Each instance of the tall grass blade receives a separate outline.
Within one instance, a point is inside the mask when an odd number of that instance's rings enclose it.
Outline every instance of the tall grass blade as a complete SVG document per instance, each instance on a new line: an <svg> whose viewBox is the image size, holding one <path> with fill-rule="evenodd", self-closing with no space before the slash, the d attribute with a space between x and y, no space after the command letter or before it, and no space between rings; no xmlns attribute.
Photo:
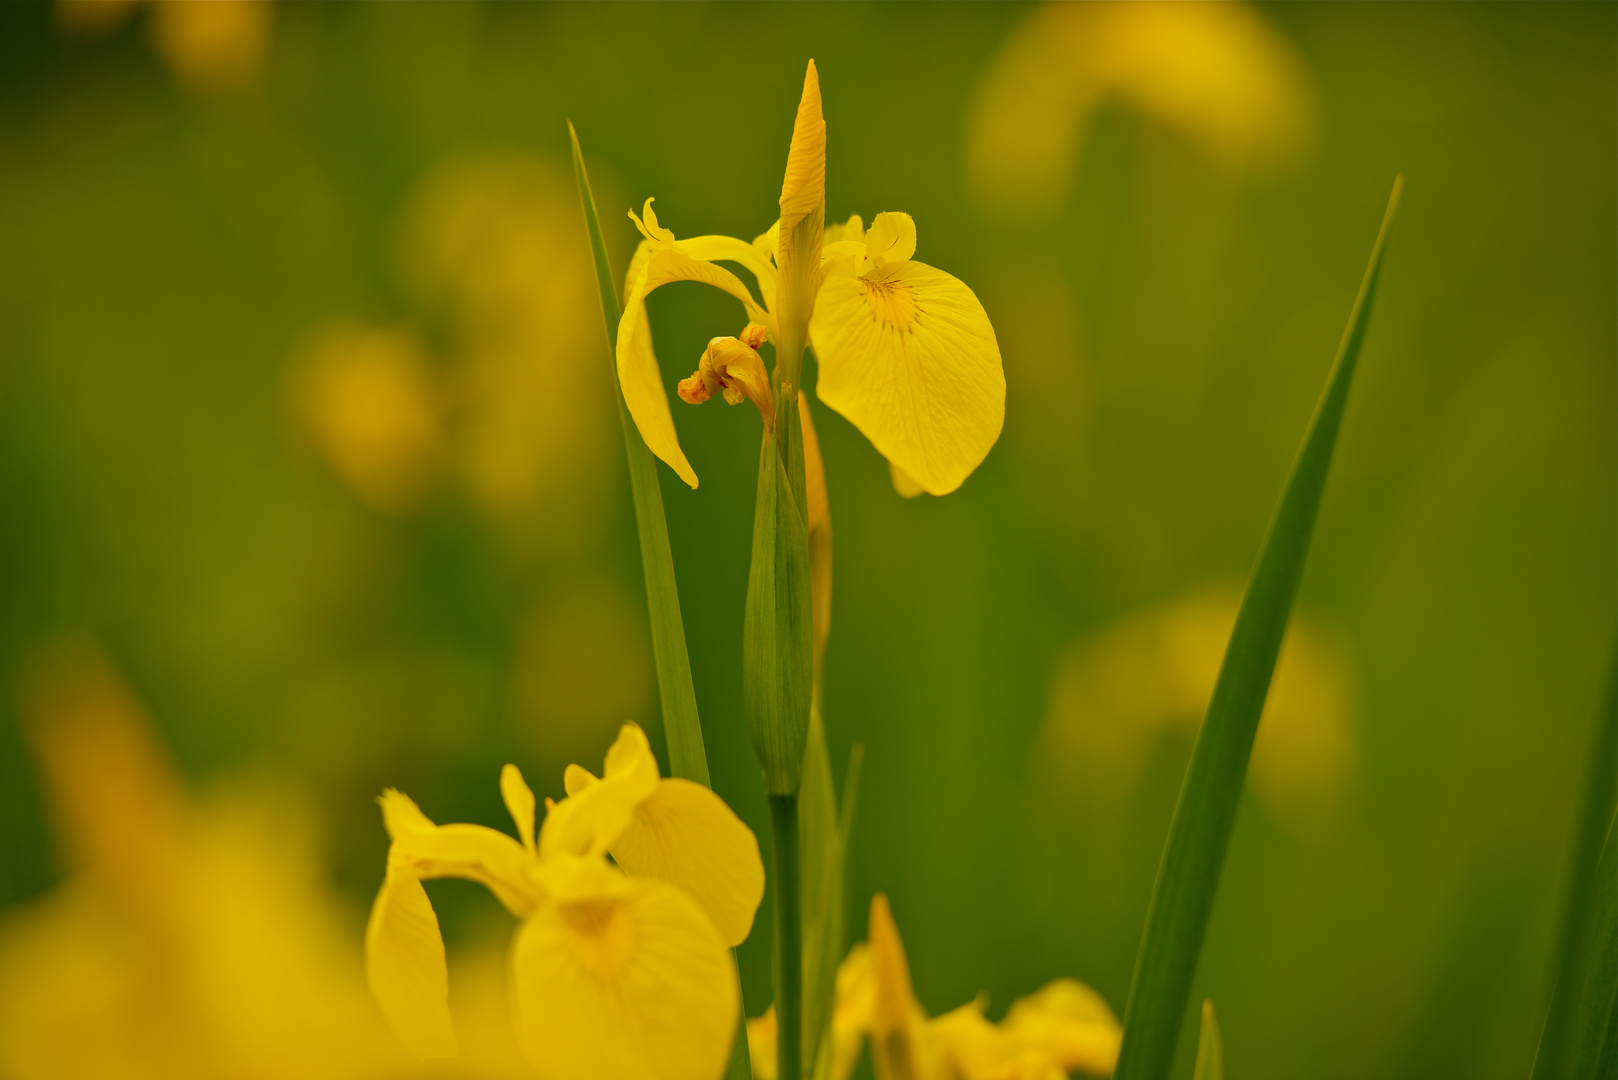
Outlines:
<svg viewBox="0 0 1618 1080"><path fill-rule="evenodd" d="M1599 1005L1589 999L1600 994L1601 974L1596 968L1604 952L1609 961L1618 958L1618 943L1612 942L1609 910L1606 943L1601 943L1603 903L1618 895L1618 882L1610 853L1612 824L1618 799L1618 645L1616 641L1605 694L1592 743L1586 783L1570 860L1567 889L1552 997L1533 1069L1533 1080L1557 1080L1591 1073L1577 1071L1581 1062L1595 1059L1587 1044L1594 1036L1587 1028L1592 1012L1599 1013ZM1610 1033L1611 1004L1609 1000L1606 1038L1618 1044L1618 1037ZM1603 841L1610 851L1603 863Z"/></svg>
<svg viewBox="0 0 1618 1080"><path fill-rule="evenodd" d="M668 534L655 460L628 412L614 369L612 379L626 446L650 619L659 693L672 775L711 786L684 632ZM591 243L605 323L609 362L615 354L616 333L620 315L618 296L576 131L569 121L573 163Z"/></svg>
<svg viewBox="0 0 1618 1080"><path fill-rule="evenodd" d="M1115 1076L1119 1080L1164 1080L1168 1076L1241 794L1247 764L1303 566L1375 294L1386 240L1403 185L1397 179L1336 359L1271 522L1244 597L1182 787L1151 900L1126 1012L1124 1037Z"/></svg>
<svg viewBox="0 0 1618 1080"><path fill-rule="evenodd" d="M697 708L655 458L640 435L624 401L613 361L621 308L576 130L568 123L574 169L590 241L604 321L609 363L627 454L643 571L647 594L659 694L672 775L711 787L711 782ZM738 1027L726 1080L752 1080L743 1007L738 1016Z"/></svg>

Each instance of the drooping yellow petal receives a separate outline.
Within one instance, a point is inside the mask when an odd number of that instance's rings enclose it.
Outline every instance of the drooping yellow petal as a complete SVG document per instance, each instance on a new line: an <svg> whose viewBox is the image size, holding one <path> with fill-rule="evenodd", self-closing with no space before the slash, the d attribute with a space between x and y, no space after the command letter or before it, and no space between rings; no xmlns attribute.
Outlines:
<svg viewBox="0 0 1618 1080"><path fill-rule="evenodd" d="M596 860L581 860L574 882L554 888L556 899L537 910L519 930L511 951L512 1011L519 1044L543 1080L712 1080L722 1074L731 1047L739 1001L733 961L712 922L695 902L675 887L651 878L627 878Z"/></svg>
<svg viewBox="0 0 1618 1080"><path fill-rule="evenodd" d="M661 779L653 795L636 806L631 823L609 849L614 859L629 875L658 878L680 887L707 912L727 946L739 946L747 937L764 890L764 871L756 837L719 796L706 787L682 778Z"/></svg>
<svg viewBox="0 0 1618 1080"><path fill-rule="evenodd" d="M452 877L478 882L491 890L506 908L519 917L526 915L540 899L531 879L532 854L513 838L492 828L468 824L434 825L407 796L393 789L387 789L379 800L383 808L384 820L398 857L408 860L414 875L421 879Z"/></svg>
<svg viewBox="0 0 1618 1080"><path fill-rule="evenodd" d="M972 291L952 275L915 261L891 262L858 276L853 259L838 259L827 266L812 324L812 337L820 364L816 396L859 428L880 452L930 494L953 492L980 463L998 438L1004 419L1005 383L999 348L988 316Z"/></svg>
<svg viewBox="0 0 1618 1080"><path fill-rule="evenodd" d="M516 766L508 763L502 769L500 783L503 800L513 820L524 847L531 851L535 850L535 820L536 802L535 797Z"/></svg>
<svg viewBox="0 0 1618 1080"><path fill-rule="evenodd" d="M394 1033L410 1052L420 1058L455 1057L457 1046L448 1005L448 988L445 952L436 915L409 859L396 851L390 853L386 877L373 906L366 932L366 968L369 987Z"/></svg>
<svg viewBox="0 0 1618 1080"><path fill-rule="evenodd" d="M751 272L758 283L760 295L767 310L773 310L776 270L767 251L761 251L756 244L748 244L736 238L715 234L695 237L676 242L678 247L693 258L709 262L734 262ZM765 326L773 325L773 320L762 321Z"/></svg>
<svg viewBox="0 0 1618 1080"><path fill-rule="evenodd" d="M1070 978L1058 978L1033 994L1014 1001L1002 1023L1007 1032L1023 1042L1049 1052L1067 1070L1076 1070L1097 1076L1109 1076L1117 1060L1122 1034L1121 1024L1103 997L1085 984Z"/></svg>
<svg viewBox="0 0 1618 1080"><path fill-rule="evenodd" d="M571 766L563 778L570 795L550 809L541 828L538 849L542 859L558 853L598 856L605 853L630 825L636 808L656 791L660 772L643 731L635 724L625 724L606 756L604 776L598 781L585 769Z"/></svg>
<svg viewBox="0 0 1618 1080"><path fill-rule="evenodd" d="M694 489L698 480L679 445L654 349L644 303L650 292L673 281L697 281L721 289L741 302L752 321L771 326L774 320L733 273L704 258L731 259L756 271L762 268L755 249L740 241L722 237L700 237L688 250L686 242L677 242L670 231L659 226L648 199L641 218L634 218L646 237L633 256L626 278L624 305L617 332L616 366L627 406L649 448Z"/></svg>

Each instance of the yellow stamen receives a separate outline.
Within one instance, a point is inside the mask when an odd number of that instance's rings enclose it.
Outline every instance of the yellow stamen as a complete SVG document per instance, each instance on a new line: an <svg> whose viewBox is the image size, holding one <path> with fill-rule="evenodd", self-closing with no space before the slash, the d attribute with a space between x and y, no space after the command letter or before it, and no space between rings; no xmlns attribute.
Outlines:
<svg viewBox="0 0 1618 1080"><path fill-rule="evenodd" d="M916 302L914 289L908 282L889 277L879 271L862 279L865 300L872 310L874 317L900 331L909 331L919 317L920 310Z"/></svg>

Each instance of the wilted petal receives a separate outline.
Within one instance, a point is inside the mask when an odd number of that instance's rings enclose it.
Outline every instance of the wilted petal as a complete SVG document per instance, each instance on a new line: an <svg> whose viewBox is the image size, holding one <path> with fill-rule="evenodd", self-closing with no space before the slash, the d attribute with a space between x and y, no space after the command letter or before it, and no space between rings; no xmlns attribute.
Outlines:
<svg viewBox="0 0 1618 1080"><path fill-rule="evenodd" d="M457 1047L447 1001L448 991L445 952L435 912L407 857L394 850L390 855L386 877L373 906L366 933L366 967L369 986L394 1033L410 1052L421 1058L455 1057Z"/></svg>
<svg viewBox="0 0 1618 1080"><path fill-rule="evenodd" d="M727 946L739 945L747 937L764 890L764 871L756 837L719 796L702 785L673 777L660 781L654 794L636 807L631 824L610 848L614 860L630 875L657 878L678 886L707 912Z"/></svg>
<svg viewBox="0 0 1618 1080"><path fill-rule="evenodd" d="M1005 383L999 347L985 310L968 287L947 273L915 261L889 263L858 276L855 259L839 259L827 266L810 330L820 364L816 396L859 428L879 451L927 492L940 496L956 489L981 462L997 439L1004 422Z"/></svg>
<svg viewBox="0 0 1618 1080"><path fill-rule="evenodd" d="M648 878L630 879L600 864L583 872L579 889L558 890L558 899L539 908L520 928L511 952L513 1018L519 1042L538 1074L546 1080L713 1080L722 1074L734 1034L739 1000L732 959L713 924L693 900L673 886Z"/></svg>

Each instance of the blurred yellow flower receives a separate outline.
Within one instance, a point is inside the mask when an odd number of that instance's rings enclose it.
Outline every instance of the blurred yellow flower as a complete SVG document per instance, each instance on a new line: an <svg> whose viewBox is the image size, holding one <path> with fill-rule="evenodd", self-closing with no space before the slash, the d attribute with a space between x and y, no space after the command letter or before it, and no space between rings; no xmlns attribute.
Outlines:
<svg viewBox="0 0 1618 1080"><path fill-rule="evenodd" d="M453 876L484 884L521 923L510 952L511 1013L519 1044L540 1076L562 1080L600 1076L709 1080L720 1073L730 1050L739 995L727 945L745 936L762 890L763 867L752 834L710 790L683 780L662 780L642 732L627 724L609 752L603 778L570 767L567 799L551 805L536 839L535 798L514 766L505 766L500 787L520 839L477 825L435 826L406 796L390 789L380 799L392 846L366 935L367 969L373 992L400 1040L419 1057L452 1056L457 1044L447 1005L447 967L437 921L421 881Z"/></svg>
<svg viewBox="0 0 1618 1080"><path fill-rule="evenodd" d="M385 513L413 509L427 493L442 464L443 440L437 394L426 352L418 337L409 331L339 323L323 330L311 345L296 375L297 406L313 442L335 471L362 500Z"/></svg>
<svg viewBox="0 0 1618 1080"><path fill-rule="evenodd" d="M725 291L742 304L750 325L739 338L714 339L736 357L767 341L801 343L805 329L819 361L817 397L856 426L890 462L900 492L944 494L957 488L988 454L1003 426L1005 386L999 349L987 315L970 288L944 272L915 261L916 227L906 213L878 214L868 234L859 217L823 230L825 145L818 77L812 62L806 79L776 225L749 244L727 236L703 236L681 240L659 223L648 199L635 222L644 237L626 273L624 308L616 343L618 373L627 405L650 449L694 488L698 479L680 447L651 338L644 298L672 280L700 281ZM735 263L751 273L758 286L757 300L744 283L719 262Z"/></svg>
<svg viewBox="0 0 1618 1080"><path fill-rule="evenodd" d="M72 874L59 888L7 914L0 928L0 1074L14 1080L123 1077L165 1080L399 1077L413 1072L367 1001L361 969L341 903L323 880L311 818L291 792L262 785L223 788L202 799L192 797L128 687L99 652L84 646L61 650L35 667L23 705L24 729L37 752L51 816ZM487 1059L485 1076L516 1075Z"/></svg>
<svg viewBox="0 0 1618 1080"><path fill-rule="evenodd" d="M1307 142L1314 124L1313 92L1297 51L1256 9L1240 3L1096 3L1047 3L1030 15L1002 46L975 91L968 123L966 162L969 184L985 207L1031 221L1054 210L1069 189L1088 119L1106 101L1118 100L1188 139L1221 164L1236 170L1263 169L1290 158Z"/></svg>
<svg viewBox="0 0 1618 1080"><path fill-rule="evenodd" d="M600 335L594 274L589 249L579 228L577 196L569 177L542 158L510 153L451 158L433 168L414 190L401 223L401 268L426 316L443 321L446 343L446 411L452 418L453 452L475 506L513 535L515 549L588 550L605 528L617 475L611 464L617 420L610 387L591 360Z"/></svg>
<svg viewBox="0 0 1618 1080"><path fill-rule="evenodd" d="M857 1065L866 1034L870 1029L875 990L871 972L871 951L862 941L854 945L838 968L836 975L832 1025L832 1055L828 1063L827 1080L847 1080ZM775 1080L778 1074L777 1027L773 1003L762 1016L747 1019L747 1035L754 1080Z"/></svg>
<svg viewBox="0 0 1618 1080"><path fill-rule="evenodd" d="M1075 643L1060 663L1037 756L1054 787L1103 802L1116 801L1132 792L1160 735L1171 730L1194 734L1201 722L1239 606L1240 591L1232 586L1215 586L1166 605L1149 607L1125 617L1095 640ZM1296 615L1288 632L1256 738L1248 774L1254 793L1279 823L1307 837L1328 826L1358 765L1358 751L1352 720L1350 673L1343 648L1312 619Z"/></svg>
<svg viewBox="0 0 1618 1080"><path fill-rule="evenodd" d="M293 404L321 456L363 502L390 514L418 510L444 481L462 483L472 503L522 558L569 556L591 549L608 525L615 472L610 467L614 425L611 389L583 359L600 327L590 318L596 290L588 250L578 236L575 196L566 180L545 160L511 153L449 159L430 170L411 195L400 223L400 268L420 306L415 325L383 328L342 321L320 329L292 365ZM438 345L431 355L424 342L429 335Z"/></svg>
<svg viewBox="0 0 1618 1080"><path fill-rule="evenodd" d="M267 58L273 8L267 0L150 0L149 32L153 46L180 83L189 89L203 92L229 91L258 82ZM116 28L132 13L141 0L56 0L56 22L73 33L100 33Z"/></svg>
<svg viewBox="0 0 1618 1080"><path fill-rule="evenodd" d="M1015 1002L998 1025L985 1018L981 999L931 1018L914 995L905 950L886 897L879 893L871 901L867 943L855 944L838 970L832 1034L834 1051L825 1080L847 1080L857 1062L862 1040L868 1035L876 1080L1064 1080L1073 1070L1098 1077L1111 1075L1123 1034L1118 1020L1101 996L1075 979L1059 979ZM756 1080L776 1080L776 1027L773 1007L762 1016L748 1021L749 1048Z"/></svg>

